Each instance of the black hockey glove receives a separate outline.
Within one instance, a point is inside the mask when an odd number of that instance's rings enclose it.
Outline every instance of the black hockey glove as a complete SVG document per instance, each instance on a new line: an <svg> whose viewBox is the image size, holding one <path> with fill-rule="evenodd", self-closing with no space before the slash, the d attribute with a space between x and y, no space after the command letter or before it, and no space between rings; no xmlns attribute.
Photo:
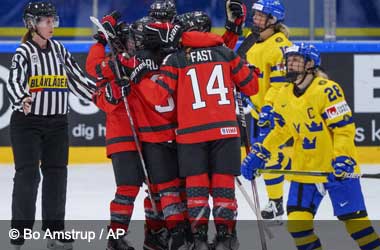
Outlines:
<svg viewBox="0 0 380 250"><path fill-rule="evenodd" d="M125 97L129 95L131 90L131 87L130 82L127 78L123 78L121 79L116 79L115 81L118 86L119 86L122 98L123 97Z"/></svg>
<svg viewBox="0 0 380 250"><path fill-rule="evenodd" d="M143 61L141 61L135 56L127 59L121 55L119 55L118 59L122 66L126 69L127 73L127 75L132 82L135 83L139 83L147 74L150 70L147 64Z"/></svg>
<svg viewBox="0 0 380 250"><path fill-rule="evenodd" d="M147 74L150 70L146 63L143 61L142 61L132 70L130 76L130 80L134 83L139 83Z"/></svg>
<svg viewBox="0 0 380 250"><path fill-rule="evenodd" d="M245 20L246 16L246 7L242 0L226 0L225 4L226 10L226 20L225 27L227 30L232 32L238 35L241 35Z"/></svg>
<svg viewBox="0 0 380 250"><path fill-rule="evenodd" d="M169 23L152 23L145 26L143 31L144 33L144 41L143 41L145 48L149 49L164 48L177 48L181 37L183 32L183 30L181 26L177 24L173 26L173 24Z"/></svg>
<svg viewBox="0 0 380 250"><path fill-rule="evenodd" d="M121 91L119 87L113 82L107 82L105 86L105 98L107 101L108 102L113 105L117 105L119 103L122 96L121 95Z"/></svg>

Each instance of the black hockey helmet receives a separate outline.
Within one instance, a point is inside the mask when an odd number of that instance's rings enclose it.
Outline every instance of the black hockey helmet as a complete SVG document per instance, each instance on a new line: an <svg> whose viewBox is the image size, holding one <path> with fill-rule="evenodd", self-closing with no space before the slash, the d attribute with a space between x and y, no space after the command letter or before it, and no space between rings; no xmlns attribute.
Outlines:
<svg viewBox="0 0 380 250"><path fill-rule="evenodd" d="M174 24L179 24L184 30L185 31L194 31L209 32L211 29L212 24L210 18L205 12L201 11L191 11L193 12L188 12L177 16L175 17Z"/></svg>
<svg viewBox="0 0 380 250"><path fill-rule="evenodd" d="M151 4L149 12L149 16L156 19L158 21L169 22L167 21L171 22L176 15L177 14L176 7L174 0L156 0Z"/></svg>
<svg viewBox="0 0 380 250"><path fill-rule="evenodd" d="M129 37L128 46L130 50L134 47L135 50L141 50L145 49L144 44L144 26L155 22L156 20L148 15L137 20L130 26L129 31Z"/></svg>
<svg viewBox="0 0 380 250"><path fill-rule="evenodd" d="M55 6L50 2L44 2L40 1L42 2L29 2L27 6L25 7L23 15L23 20L26 28L31 29L31 28L35 28L35 26L38 22L40 17L54 17L54 26L58 28L59 22L59 20Z"/></svg>
<svg viewBox="0 0 380 250"><path fill-rule="evenodd" d="M128 50L128 45L130 29L130 25L123 21L121 21L117 23L115 27L116 37L115 39L111 39L111 43L114 49L119 53L127 52Z"/></svg>

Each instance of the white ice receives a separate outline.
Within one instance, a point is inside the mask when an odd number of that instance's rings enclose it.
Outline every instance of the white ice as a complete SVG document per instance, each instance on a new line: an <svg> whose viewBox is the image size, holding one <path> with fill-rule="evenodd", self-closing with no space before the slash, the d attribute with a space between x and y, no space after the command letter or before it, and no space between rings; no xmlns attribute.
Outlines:
<svg viewBox="0 0 380 250"><path fill-rule="evenodd" d="M109 203L113 199L115 190L114 177L111 164L88 164L84 165L73 165L69 166L68 186L66 213L66 220L109 220ZM11 217L11 198L13 182L14 169L13 165L0 165L0 220L9 220ZM380 214L379 203L375 201L379 199L380 189L380 180L362 179L362 186L368 212L370 219L376 220L380 220ZM236 190L238 202L238 218L241 220L253 220L255 217L240 192ZM331 204L327 195L324 199L316 216L316 220L335 220L333 213ZM146 192L140 191L135 204L134 214L132 219L139 220L144 220L143 200ZM266 204L267 199L262 178L258 178L257 184L259 189L260 200L262 207ZM368 173L376 173L380 172L380 165L364 165L361 172ZM40 189L37 204L36 220L41 219L41 212ZM243 181L246 189L250 195L252 194L249 182ZM285 199L284 204L286 204L286 197L289 183L285 183ZM330 237L326 234L325 238Z"/></svg>

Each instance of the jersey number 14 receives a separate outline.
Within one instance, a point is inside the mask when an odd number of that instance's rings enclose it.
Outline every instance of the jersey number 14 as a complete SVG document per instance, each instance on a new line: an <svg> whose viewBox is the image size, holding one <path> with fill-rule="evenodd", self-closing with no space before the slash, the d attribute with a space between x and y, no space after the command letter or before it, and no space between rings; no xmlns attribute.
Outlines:
<svg viewBox="0 0 380 250"><path fill-rule="evenodd" d="M220 97L218 101L218 105L229 105L231 101L227 99L228 88L225 87L224 78L223 76L222 65L215 65L213 69L207 84L206 87L206 95L219 95ZM187 71L186 75L190 77L191 82L195 101L194 101L192 105L193 109L199 109L204 108L207 106L205 101L201 98L201 91L199 87L199 83L196 68L192 68ZM218 86L214 87L214 86L216 81Z"/></svg>

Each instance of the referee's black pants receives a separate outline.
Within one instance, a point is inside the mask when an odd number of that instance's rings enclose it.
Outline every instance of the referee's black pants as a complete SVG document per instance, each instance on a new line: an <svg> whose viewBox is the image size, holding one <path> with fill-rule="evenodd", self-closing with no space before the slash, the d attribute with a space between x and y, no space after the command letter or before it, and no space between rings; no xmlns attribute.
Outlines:
<svg viewBox="0 0 380 250"><path fill-rule="evenodd" d="M43 176L42 187L42 230L50 229L52 231L59 231L64 229L64 224L66 197L67 179L68 149L68 124L66 115L44 116L29 115L25 116L22 112L14 111L11 118L10 127L10 131L11 141L15 165L15 171L12 199L12 217L11 226L22 231L26 228L32 228L35 220L36 202L38 188L40 180L40 168ZM14 244L23 244L23 238L12 242Z"/></svg>

